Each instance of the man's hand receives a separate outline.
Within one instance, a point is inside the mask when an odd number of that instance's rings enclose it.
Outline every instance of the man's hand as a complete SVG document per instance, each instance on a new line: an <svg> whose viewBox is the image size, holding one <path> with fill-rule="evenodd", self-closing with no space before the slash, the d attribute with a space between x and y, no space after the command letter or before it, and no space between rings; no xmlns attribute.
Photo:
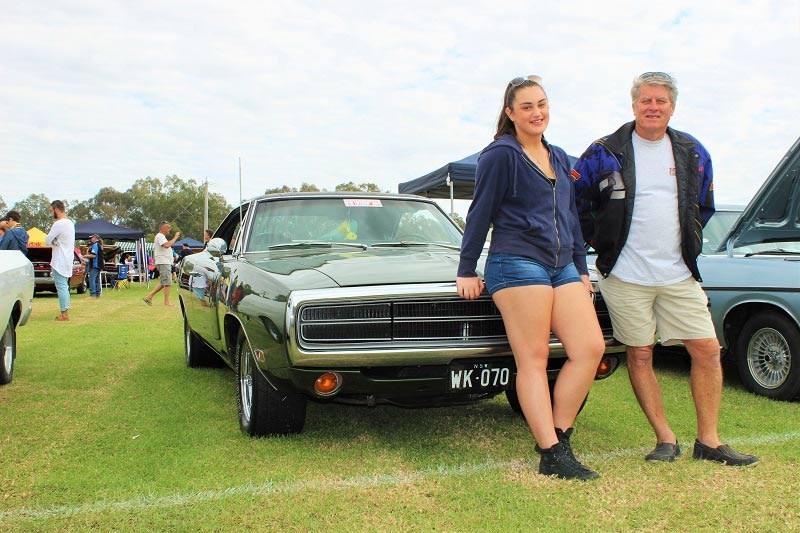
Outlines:
<svg viewBox="0 0 800 533"><path fill-rule="evenodd" d="M483 290L484 286L484 282L478 277L457 277L456 282L458 295L465 299L472 300L478 298Z"/></svg>
<svg viewBox="0 0 800 533"><path fill-rule="evenodd" d="M590 296L593 298L595 293L594 288L592 284L588 275L581 275L581 278L586 289Z"/></svg>

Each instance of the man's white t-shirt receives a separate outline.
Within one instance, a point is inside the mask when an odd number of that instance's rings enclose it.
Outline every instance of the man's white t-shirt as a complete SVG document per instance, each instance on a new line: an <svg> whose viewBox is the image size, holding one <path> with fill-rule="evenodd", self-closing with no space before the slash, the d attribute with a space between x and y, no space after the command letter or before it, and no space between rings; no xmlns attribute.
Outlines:
<svg viewBox="0 0 800 533"><path fill-rule="evenodd" d="M168 242L165 236L160 232L156 234L154 241L154 247L153 251L154 263L157 265L172 265L172 251L170 247L165 247L162 245Z"/></svg>
<svg viewBox="0 0 800 533"><path fill-rule="evenodd" d="M650 286L662 286L680 282L692 275L682 258L677 184L675 172L675 165L671 142L668 135L657 141L650 141L642 138L634 132L632 138L634 150L635 176L636 180L634 208L627 240L611 273L626 282Z"/></svg>
<svg viewBox="0 0 800 533"><path fill-rule="evenodd" d="M52 247L51 268L60 274L65 277L71 277L73 272L73 266L75 242L75 227L72 221L66 218L62 218L55 221L46 238L46 244Z"/></svg>

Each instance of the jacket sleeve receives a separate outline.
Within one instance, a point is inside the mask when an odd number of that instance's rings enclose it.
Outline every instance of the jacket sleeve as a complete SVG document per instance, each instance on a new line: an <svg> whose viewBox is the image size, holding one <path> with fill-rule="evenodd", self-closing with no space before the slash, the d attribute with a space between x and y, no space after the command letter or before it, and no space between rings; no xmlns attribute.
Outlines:
<svg viewBox="0 0 800 533"><path fill-rule="evenodd" d="M588 275L588 270L586 258L586 251L577 209L576 200L576 191L573 183L571 190L572 196L572 200L570 203L571 224L573 236L573 262L580 275Z"/></svg>
<svg viewBox="0 0 800 533"><path fill-rule="evenodd" d="M472 203L468 211L462 241L458 273L458 277L476 277L476 265L482 251L490 225L507 191L510 174L514 171L514 163L513 154L510 149L495 148L481 155L479 159L476 171L476 180Z"/></svg>
<svg viewBox="0 0 800 533"><path fill-rule="evenodd" d="M698 168L698 172L702 177L698 199L700 219L702 227L705 227L715 211L714 195L713 190L713 173L712 162L709 154L703 149L701 155L702 167Z"/></svg>
<svg viewBox="0 0 800 533"><path fill-rule="evenodd" d="M594 222L595 216L594 208L597 204L597 188L591 186L597 179L600 169L600 160L597 146L591 145L582 155L576 163L571 173L574 183L576 209L582 241L590 244L596 231Z"/></svg>

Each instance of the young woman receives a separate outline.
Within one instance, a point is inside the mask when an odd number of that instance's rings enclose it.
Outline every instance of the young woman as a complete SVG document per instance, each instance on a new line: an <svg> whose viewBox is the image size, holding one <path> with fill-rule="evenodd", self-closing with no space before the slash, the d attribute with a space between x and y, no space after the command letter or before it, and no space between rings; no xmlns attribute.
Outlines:
<svg viewBox="0 0 800 533"><path fill-rule="evenodd" d="M577 413L589 390L604 349L604 341L594 310L583 242L576 210L569 161L563 150L547 142L543 136L549 121L548 99L538 76L513 79L506 87L495 140L482 151L478 161L475 191L466 221L457 280L458 293L463 298L475 300L486 287L501 313L517 367L516 388L522 410L541 451L539 473L569 479L590 479L598 477L597 473L582 465L573 455L569 440ZM552 406L546 373L551 329L562 343L568 356L555 384ZM485 286L475 270L490 224L493 231L485 272Z"/></svg>

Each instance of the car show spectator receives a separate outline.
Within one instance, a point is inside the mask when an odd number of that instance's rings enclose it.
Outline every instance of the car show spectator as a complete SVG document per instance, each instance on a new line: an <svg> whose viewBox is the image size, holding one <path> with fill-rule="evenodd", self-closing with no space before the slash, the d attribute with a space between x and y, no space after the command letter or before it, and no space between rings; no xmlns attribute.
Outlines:
<svg viewBox="0 0 800 533"><path fill-rule="evenodd" d="M164 292L164 306L175 306L169 300L171 286L173 281L172 277L173 255L172 246L180 236L180 232L178 230L171 239L167 239L171 229L170 223L166 222L162 222L159 226L159 230L154 239L153 254L154 263L158 272L160 283L142 300L148 305L152 305L152 299L154 295L163 290Z"/></svg>
<svg viewBox="0 0 800 533"><path fill-rule="evenodd" d="M98 234L94 234L90 236L91 244L85 256L88 260L89 272L89 286L91 298L100 298L101 294L101 273L105 263L103 255L103 244L102 240Z"/></svg>
<svg viewBox="0 0 800 533"><path fill-rule="evenodd" d="M585 240L596 250L600 290L609 310L615 338L627 346L629 377L637 399L656 435L656 447L644 457L646 461L673 462L681 453L677 437L667 421L659 384L653 369L653 350L656 339L664 345L684 344L691 358L690 384L697 417L697 434L692 457L735 466L753 465L759 461L757 457L737 452L721 442L717 431L722 388L720 348L708 308L708 299L701 286L697 260L703 245L702 229L714 213L712 164L709 153L696 138L667 126L675 110L678 91L675 79L665 72L647 72L635 77L630 93L634 120L590 145L575 165L573 173Z"/></svg>
<svg viewBox="0 0 800 533"><path fill-rule="evenodd" d="M14 209L8 212L3 220L4 224L2 226L5 230L0 241L0 250L18 250L27 256L27 246L29 238L27 233L20 223L21 219L20 213Z"/></svg>
<svg viewBox="0 0 800 533"><path fill-rule="evenodd" d="M73 263L75 252L75 227L72 221L67 218L65 203L60 200L56 200L51 203L52 214L55 221L45 239L46 244L52 247L51 274L54 280L58 296L60 313L54 320L58 321L68 321L70 305L69 280L73 272Z"/></svg>

